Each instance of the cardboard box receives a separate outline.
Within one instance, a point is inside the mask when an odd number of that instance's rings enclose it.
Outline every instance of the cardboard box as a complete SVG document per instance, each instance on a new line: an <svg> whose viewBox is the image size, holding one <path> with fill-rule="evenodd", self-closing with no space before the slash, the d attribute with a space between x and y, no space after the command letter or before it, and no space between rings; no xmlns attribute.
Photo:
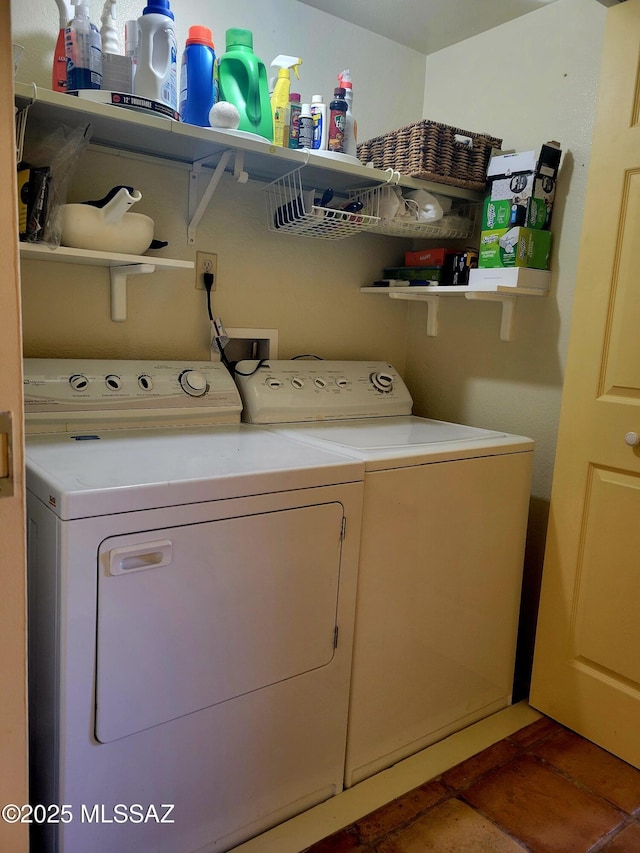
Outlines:
<svg viewBox="0 0 640 853"><path fill-rule="evenodd" d="M26 236L29 198L29 188L30 168L25 167L18 170L17 176L18 192L18 213L19 235Z"/></svg>
<svg viewBox="0 0 640 853"><path fill-rule="evenodd" d="M430 249L425 249L417 251L405 251L405 266L435 267L444 265L446 259L448 255L456 250L449 248L434 248Z"/></svg>
<svg viewBox="0 0 640 853"><path fill-rule="evenodd" d="M470 269L477 267L478 263L478 251L474 249L440 249L436 250L425 250L413 254L441 259L443 263L431 266L411 266L388 268L384 270L384 279L400 279L412 282L433 282L444 286L459 285L464 285L468 283ZM432 256L430 252L436 252Z"/></svg>
<svg viewBox="0 0 640 853"><path fill-rule="evenodd" d="M551 231L518 227L506 229L485 230L481 233L478 268L515 267L529 267L544 270L548 269L551 244Z"/></svg>
<svg viewBox="0 0 640 853"><path fill-rule="evenodd" d="M503 291L507 288L513 288L515 292L519 289L533 290L544 292L550 290L551 273L548 271L530 268L512 267L511 268L475 269L470 270L469 285L469 290L485 291Z"/></svg>
<svg viewBox="0 0 640 853"><path fill-rule="evenodd" d="M561 155L559 142L547 142L536 159L536 151L494 155L490 160L487 172L489 192L483 206L482 230L506 229L517 226L543 230L550 229L557 176Z"/></svg>
<svg viewBox="0 0 640 853"><path fill-rule="evenodd" d="M443 268L439 266L435 267L401 267L385 268L383 278L392 280L398 279L410 282L411 284L436 283L440 283L443 276Z"/></svg>

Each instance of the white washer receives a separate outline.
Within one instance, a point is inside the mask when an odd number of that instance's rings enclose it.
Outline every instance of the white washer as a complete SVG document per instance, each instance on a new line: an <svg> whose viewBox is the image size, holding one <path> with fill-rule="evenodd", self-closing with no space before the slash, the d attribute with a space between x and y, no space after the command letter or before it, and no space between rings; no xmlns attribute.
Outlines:
<svg viewBox="0 0 640 853"><path fill-rule="evenodd" d="M33 846L40 853L181 853L225 850L340 791L343 779L363 478L363 463L240 424L240 397L222 365L206 363L25 360L26 419L29 433L26 444L28 528L31 797L46 810L47 823L35 820Z"/></svg>
<svg viewBox="0 0 640 853"><path fill-rule="evenodd" d="M259 425L281 421L269 429L312 446L336 449L365 462L365 486L345 781L348 787L459 729L507 706L511 702L518 616L534 442L529 438L411 416L412 401L404 382L391 365L375 362L274 361L269 363L240 362L236 369L246 419Z"/></svg>

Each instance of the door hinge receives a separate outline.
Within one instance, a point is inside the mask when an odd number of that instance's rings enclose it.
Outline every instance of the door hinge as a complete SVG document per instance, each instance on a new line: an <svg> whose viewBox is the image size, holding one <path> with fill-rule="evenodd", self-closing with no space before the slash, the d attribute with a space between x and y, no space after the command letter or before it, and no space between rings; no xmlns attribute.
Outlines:
<svg viewBox="0 0 640 853"><path fill-rule="evenodd" d="M346 530L346 517L344 516L343 515L341 525L340 539L344 541Z"/></svg>
<svg viewBox="0 0 640 853"><path fill-rule="evenodd" d="M334 631L333 646L334 650L337 649L338 643L339 628L336 624Z"/></svg>
<svg viewBox="0 0 640 853"><path fill-rule="evenodd" d="M0 412L0 497L8 497L13 496L14 492L13 463L12 442L13 443L12 412Z"/></svg>

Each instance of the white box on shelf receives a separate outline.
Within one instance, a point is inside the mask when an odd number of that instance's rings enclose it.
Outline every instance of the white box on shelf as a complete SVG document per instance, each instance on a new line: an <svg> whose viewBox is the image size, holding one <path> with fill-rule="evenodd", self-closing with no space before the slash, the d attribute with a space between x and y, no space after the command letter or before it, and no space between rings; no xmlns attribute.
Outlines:
<svg viewBox="0 0 640 853"><path fill-rule="evenodd" d="M545 291L550 289L551 273L547 270L540 270L532 268L511 267L509 268L486 268L470 270L469 285L469 290L485 291L506 288Z"/></svg>

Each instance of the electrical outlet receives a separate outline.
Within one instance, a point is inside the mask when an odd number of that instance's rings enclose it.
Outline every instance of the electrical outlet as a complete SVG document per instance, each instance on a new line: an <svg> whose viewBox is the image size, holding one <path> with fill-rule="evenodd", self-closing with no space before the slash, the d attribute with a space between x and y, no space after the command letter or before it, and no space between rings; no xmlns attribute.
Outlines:
<svg viewBox="0 0 640 853"><path fill-rule="evenodd" d="M206 273L212 273L214 276L212 290L216 290L217 286L217 254L196 251L196 280L195 285L196 289L204 290L205 288L203 275Z"/></svg>

